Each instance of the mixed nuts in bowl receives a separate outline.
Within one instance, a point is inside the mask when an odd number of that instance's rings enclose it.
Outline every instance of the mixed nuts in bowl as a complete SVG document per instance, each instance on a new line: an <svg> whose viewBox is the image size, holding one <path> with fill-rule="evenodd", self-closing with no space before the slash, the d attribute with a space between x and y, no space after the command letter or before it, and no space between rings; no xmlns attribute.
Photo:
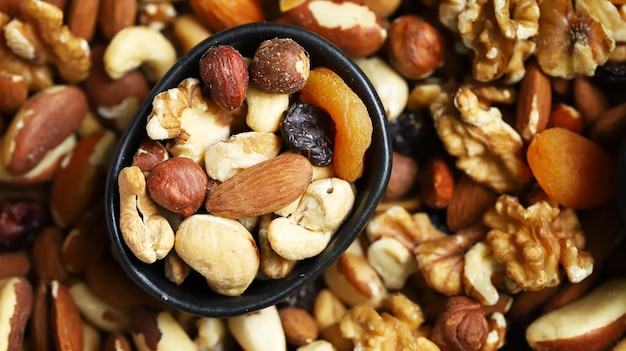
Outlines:
<svg viewBox="0 0 626 351"><path fill-rule="evenodd" d="M391 148L387 137L385 111L371 84L362 71L335 46L316 34L290 25L271 23L254 23L228 29L209 37L182 57L156 85L122 136L109 173L106 196L106 210L113 247L121 265L133 280L151 294L177 309L197 315L219 317L239 315L275 304L316 277L346 250L362 230L383 196L391 169Z"/></svg>

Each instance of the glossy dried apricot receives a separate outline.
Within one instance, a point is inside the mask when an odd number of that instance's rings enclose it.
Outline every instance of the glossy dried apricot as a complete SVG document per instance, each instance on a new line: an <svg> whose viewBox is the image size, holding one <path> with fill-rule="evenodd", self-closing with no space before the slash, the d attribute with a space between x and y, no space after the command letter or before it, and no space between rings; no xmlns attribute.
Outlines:
<svg viewBox="0 0 626 351"><path fill-rule="evenodd" d="M530 144L527 153L528 162L537 181L543 190L553 199L562 205L576 209L583 209L598 206L609 202L615 198L617 193L617 177L616 160L597 145L585 137L563 128L550 128L536 135Z"/></svg>
<svg viewBox="0 0 626 351"><path fill-rule="evenodd" d="M371 143L373 127L366 106L360 98L343 80L339 75L326 67L317 67L311 71L305 87L301 91L300 99L304 102L312 104L322 108L328 112L335 124L335 144L333 152L333 163L337 176L347 181L352 182L361 177L363 172L365 153Z"/></svg>

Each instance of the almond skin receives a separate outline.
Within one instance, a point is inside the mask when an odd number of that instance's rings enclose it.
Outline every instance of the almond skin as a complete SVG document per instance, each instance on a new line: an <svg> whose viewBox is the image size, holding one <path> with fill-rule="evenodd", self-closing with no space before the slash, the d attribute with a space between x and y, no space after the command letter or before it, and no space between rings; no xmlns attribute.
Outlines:
<svg viewBox="0 0 626 351"><path fill-rule="evenodd" d="M205 205L207 210L215 215L232 219L238 219L257 216L275 211L291 203L304 193L312 178L313 170L309 161L303 156L296 154L284 154L258 164L242 171L214 188L207 200Z"/></svg>

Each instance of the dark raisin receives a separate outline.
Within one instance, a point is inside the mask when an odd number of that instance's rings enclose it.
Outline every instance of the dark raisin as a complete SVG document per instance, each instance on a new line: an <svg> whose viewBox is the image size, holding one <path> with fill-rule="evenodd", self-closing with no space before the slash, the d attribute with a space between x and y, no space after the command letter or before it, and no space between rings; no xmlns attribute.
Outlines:
<svg viewBox="0 0 626 351"><path fill-rule="evenodd" d="M298 102L291 104L288 110L284 113L281 121L280 130L282 136L288 149L293 152L304 156L315 166L328 166L332 162L333 152L333 123L331 118L326 111L314 105Z"/></svg>
<svg viewBox="0 0 626 351"><path fill-rule="evenodd" d="M5 199L0 201L0 251L19 249L25 248L33 243L37 233L45 226L51 224L51 217L46 206L39 201L32 199Z"/></svg>
<svg viewBox="0 0 626 351"><path fill-rule="evenodd" d="M431 150L433 145L439 143L431 118L425 112L421 113L405 111L397 118L389 123L388 128L388 133L392 142L392 146L394 150L401 154L418 159L425 155Z"/></svg>

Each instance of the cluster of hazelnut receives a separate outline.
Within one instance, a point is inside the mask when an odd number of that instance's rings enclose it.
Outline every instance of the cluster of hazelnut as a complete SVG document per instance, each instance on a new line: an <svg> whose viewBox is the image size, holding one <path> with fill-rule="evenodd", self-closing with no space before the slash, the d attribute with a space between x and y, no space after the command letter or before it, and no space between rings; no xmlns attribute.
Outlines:
<svg viewBox="0 0 626 351"><path fill-rule="evenodd" d="M626 104L622 93L626 84L626 7L621 0L421 0L170 0L10 0L0 2L0 153L0 348L10 350L154 350L161 349L208 350L519 350L623 350L626 346L626 268L619 254L625 250L624 228L617 204L616 164L626 130ZM255 313L224 319L194 317L171 309L146 294L125 277L109 251L102 203L105 174L118 137L152 86L184 52L212 33L240 24L267 20L299 25L325 37L351 56L369 77L385 106L394 148L393 169L386 196L360 238L315 282L285 301ZM210 102L221 98L205 99L207 109L216 108L227 120L241 117ZM178 89L192 95L194 81L185 81Z"/></svg>

